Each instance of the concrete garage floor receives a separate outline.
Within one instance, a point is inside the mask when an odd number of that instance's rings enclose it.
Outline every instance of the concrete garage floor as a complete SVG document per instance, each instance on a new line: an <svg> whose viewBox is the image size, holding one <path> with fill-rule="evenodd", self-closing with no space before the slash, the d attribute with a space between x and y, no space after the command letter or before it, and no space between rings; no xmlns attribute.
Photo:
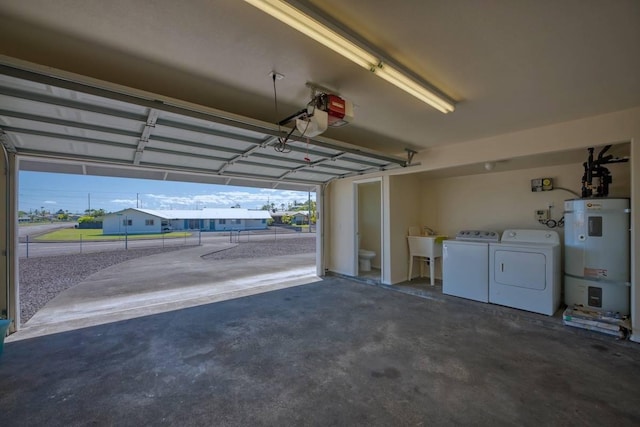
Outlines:
<svg viewBox="0 0 640 427"><path fill-rule="evenodd" d="M573 332L572 328L547 327L547 323L518 317L515 310L505 309L506 315L488 314L483 305L452 298L428 299L331 276L314 283L241 298L87 328L7 343L0 364L0 411L3 426L162 425L238 426L255 425L527 425L636 426L640 424L640 349L637 344Z"/></svg>

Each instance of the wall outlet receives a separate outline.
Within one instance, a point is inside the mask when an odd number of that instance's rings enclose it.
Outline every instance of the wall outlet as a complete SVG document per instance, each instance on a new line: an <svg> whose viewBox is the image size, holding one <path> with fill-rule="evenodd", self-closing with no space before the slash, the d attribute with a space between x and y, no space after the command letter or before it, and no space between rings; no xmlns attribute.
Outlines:
<svg viewBox="0 0 640 427"><path fill-rule="evenodd" d="M539 221L544 220L548 220L549 218L549 213L548 209L541 209L539 210L535 210L535 219Z"/></svg>

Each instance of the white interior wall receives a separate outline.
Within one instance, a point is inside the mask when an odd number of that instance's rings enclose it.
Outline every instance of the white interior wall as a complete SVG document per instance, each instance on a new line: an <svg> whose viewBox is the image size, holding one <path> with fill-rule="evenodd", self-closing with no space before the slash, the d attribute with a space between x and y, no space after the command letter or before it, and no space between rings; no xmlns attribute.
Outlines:
<svg viewBox="0 0 640 427"><path fill-rule="evenodd" d="M327 247L326 255L327 269L336 273L353 276L357 275L355 253L355 212L353 188L353 180L348 179L334 181L328 186L325 193L326 207L325 216L326 222L325 235L326 239L325 243Z"/></svg>
<svg viewBox="0 0 640 427"><path fill-rule="evenodd" d="M420 223L420 180L417 175L410 174L406 175L384 176L381 181L384 202L382 211L383 233L385 247L380 248L379 254L386 253L383 283L390 284L406 280L408 269L408 251L406 239L408 227ZM354 184L358 178L335 180L328 186L325 194L327 210L325 217L327 226L325 231L327 251L327 269L336 273L354 276L357 275L354 259L354 245L356 231L354 227ZM390 222L385 218L395 218Z"/></svg>
<svg viewBox="0 0 640 427"><path fill-rule="evenodd" d="M501 172L489 172L484 174L438 179L421 178L419 187L421 191L420 202L421 224L426 224L439 233L454 237L457 232L463 229L493 230L501 233L507 228L547 229L547 227L537 222L534 217L534 211L538 209L546 209L550 203L554 206L550 211L550 218L557 221L563 216L564 200L576 198L575 195L558 187L566 188L580 193L581 182L583 167L581 163ZM630 165L626 163L608 165L613 177L613 183L610 187L610 197L630 197ZM532 192L530 182L532 178L553 178L555 190L540 192ZM442 266L440 260L436 265L436 277L442 279ZM563 238L563 228L554 228L559 234Z"/></svg>
<svg viewBox="0 0 640 427"><path fill-rule="evenodd" d="M408 175L397 175L388 177L389 187L389 212L390 248L389 252L391 273L390 271L388 284L398 283L407 280L409 252L406 238L409 226L420 225L421 211L420 202L421 194L419 177L413 173Z"/></svg>
<svg viewBox="0 0 640 427"><path fill-rule="evenodd" d="M511 171L490 173L432 180L423 179L420 188L426 192L421 195L421 204L422 222L428 225L433 215L432 211L436 212L435 229L452 237L460 230L467 229L495 230L501 232L508 228L546 229L534 219L534 211L538 209L546 209L550 202L554 206L550 211L552 219L558 220L563 216L564 200L576 198L574 194L557 187L562 187L580 193L583 165L579 163ZM610 188L610 197L630 197L630 168L628 163L608 165L613 177L613 183ZM554 191L532 192L530 179L548 177L553 179ZM562 228L555 229L562 235ZM585 161L588 154L585 149Z"/></svg>
<svg viewBox="0 0 640 427"><path fill-rule="evenodd" d="M419 152L414 157L413 161L421 164L417 169L428 170L445 169L450 167L510 159L545 153L561 152L569 150L632 141L640 132L640 107L617 112L596 116L490 137L453 144L445 144Z"/></svg>
<svg viewBox="0 0 640 427"><path fill-rule="evenodd" d="M407 253L405 236L407 227L416 222L426 222L425 226L435 224L440 232L455 233L457 229L444 215L444 211L435 213L425 205L426 201L439 195L433 188L433 196L425 193L425 188L432 186L433 182L403 181L398 174L413 174L464 165L536 155L622 142L631 142L631 162L629 168L632 202L632 285L631 296L632 326L640 331L640 270L636 264L640 248L640 159L640 107L627 110L456 144L447 144L422 151L414 156L414 163L419 165L400 171L372 174L371 176L385 176L384 200L385 246L382 251L390 255L385 260L385 283L397 283L406 279ZM526 193L530 187L530 179L547 175L557 179L556 186L567 186L578 191L582 174L582 165L573 165L565 171L563 167L547 169L543 168L522 170L519 176L524 187L523 191L511 189L529 200L513 224L519 226L521 219L528 224L539 201L531 198L539 196ZM353 237L348 232L348 224L333 223L327 235L328 255L331 260L327 269L353 276ZM331 220L353 217L353 196L349 189L354 179L335 180L328 186L331 194L328 198L327 211ZM479 181L484 188L489 183L502 184L504 177L513 177L496 172ZM503 207L514 202L496 190L499 205ZM560 190L549 193L560 201L572 197L569 193L563 194ZM623 178L621 174L612 168L614 181L612 192ZM416 203L406 199L420 193L421 201L415 210ZM636 331L631 339L640 342L640 334ZM477 222L465 222L460 218L455 221L473 226ZM560 205L554 201L556 208L554 217L559 214ZM428 213L416 217L414 213L423 210ZM473 182L466 182L461 178L461 188ZM454 186L454 181L442 184ZM544 203L548 196L543 193Z"/></svg>

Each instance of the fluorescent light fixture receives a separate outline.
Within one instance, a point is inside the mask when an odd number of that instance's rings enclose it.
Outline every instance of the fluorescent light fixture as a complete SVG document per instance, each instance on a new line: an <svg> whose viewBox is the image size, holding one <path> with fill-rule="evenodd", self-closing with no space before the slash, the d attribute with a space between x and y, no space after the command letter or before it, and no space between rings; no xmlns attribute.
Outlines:
<svg viewBox="0 0 640 427"><path fill-rule="evenodd" d="M295 29L303 33L362 67L370 70L374 68L379 62L377 58L358 46L283 1L277 0L244 0L247 2Z"/></svg>
<svg viewBox="0 0 640 427"><path fill-rule="evenodd" d="M436 109L446 114L446 113L453 112L455 107L451 102L445 100L423 86L410 79L392 67L386 64L380 64L380 66L374 71L376 75L403 90Z"/></svg>
<svg viewBox="0 0 640 427"><path fill-rule="evenodd" d="M410 94L422 101L444 113L453 112L455 108L452 102L405 75L366 50L307 15L282 0L244 0L248 3L308 36L362 67L373 72L385 80Z"/></svg>

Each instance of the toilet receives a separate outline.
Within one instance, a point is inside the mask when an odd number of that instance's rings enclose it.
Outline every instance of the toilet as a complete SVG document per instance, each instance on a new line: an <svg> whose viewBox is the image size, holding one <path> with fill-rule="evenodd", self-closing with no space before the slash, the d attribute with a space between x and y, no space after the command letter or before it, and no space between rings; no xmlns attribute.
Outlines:
<svg viewBox="0 0 640 427"><path fill-rule="evenodd" d="M358 250L359 262L359 270L365 272L371 271L371 260L376 256L375 252L362 249Z"/></svg>

